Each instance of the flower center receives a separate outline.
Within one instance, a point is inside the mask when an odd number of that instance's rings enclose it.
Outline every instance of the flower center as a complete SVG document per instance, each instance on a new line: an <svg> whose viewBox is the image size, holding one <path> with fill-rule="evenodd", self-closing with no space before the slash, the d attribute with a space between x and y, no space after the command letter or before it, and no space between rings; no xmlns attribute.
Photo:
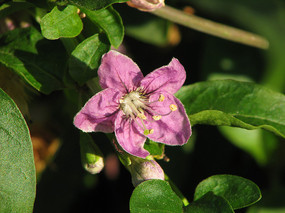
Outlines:
<svg viewBox="0 0 285 213"><path fill-rule="evenodd" d="M152 110L150 106L147 106L152 103L150 103L147 96L145 96L144 93L142 93L140 88L127 94L123 96L120 100L120 108L123 112L127 118L131 118L132 119L143 129L145 135L151 134L155 131L152 129L147 129L144 123L144 120L148 120L144 113L145 109L149 113L153 114L152 118L155 122L156 121L160 120L162 116L166 116L170 114L172 112L177 110L177 106L173 104L169 105L170 111L170 112L163 115L159 115L159 114ZM165 98L162 94L161 94L156 102L163 102ZM141 124L138 123L137 119L138 117L141 122Z"/></svg>
<svg viewBox="0 0 285 213"><path fill-rule="evenodd" d="M147 99L140 92L136 91L132 91L124 96L122 98L120 101L120 107L126 116L129 117L133 118L138 117L142 117L143 119L143 115L145 117L143 114L143 109L147 107L146 106L145 103Z"/></svg>

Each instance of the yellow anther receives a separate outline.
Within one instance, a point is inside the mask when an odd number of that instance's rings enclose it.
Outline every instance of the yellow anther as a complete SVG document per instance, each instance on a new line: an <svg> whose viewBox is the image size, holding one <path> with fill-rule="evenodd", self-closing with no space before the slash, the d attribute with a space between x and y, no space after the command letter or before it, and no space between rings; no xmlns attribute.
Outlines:
<svg viewBox="0 0 285 213"><path fill-rule="evenodd" d="M150 131L147 129L145 129L143 134L146 135L150 134Z"/></svg>
<svg viewBox="0 0 285 213"><path fill-rule="evenodd" d="M154 131L153 129L148 130L150 129L145 129L143 134L146 135L152 134Z"/></svg>
<svg viewBox="0 0 285 213"><path fill-rule="evenodd" d="M165 97L164 95L160 94L158 101L160 102L164 101Z"/></svg>
<svg viewBox="0 0 285 213"><path fill-rule="evenodd" d="M161 119L161 116L160 115L156 115L151 117L153 118L153 119L157 121Z"/></svg>
<svg viewBox="0 0 285 213"><path fill-rule="evenodd" d="M170 110L172 111L176 111L177 110L177 106L173 104L170 105Z"/></svg>
<svg viewBox="0 0 285 213"><path fill-rule="evenodd" d="M146 120L147 119L145 115L141 113L140 113L136 115L138 116L136 117L142 118L140 119Z"/></svg>

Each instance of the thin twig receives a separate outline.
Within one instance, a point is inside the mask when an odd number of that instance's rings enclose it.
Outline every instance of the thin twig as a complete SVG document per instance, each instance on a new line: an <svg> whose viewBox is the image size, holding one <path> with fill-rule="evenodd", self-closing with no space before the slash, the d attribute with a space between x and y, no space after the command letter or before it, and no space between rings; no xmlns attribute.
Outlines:
<svg viewBox="0 0 285 213"><path fill-rule="evenodd" d="M222 38L233 41L260 48L265 49L269 48L269 41L264 38L258 35L225 25L208 20L194 15L189 15L184 12L166 5L165 6L152 12L153 14L171 21L193 29Z"/></svg>

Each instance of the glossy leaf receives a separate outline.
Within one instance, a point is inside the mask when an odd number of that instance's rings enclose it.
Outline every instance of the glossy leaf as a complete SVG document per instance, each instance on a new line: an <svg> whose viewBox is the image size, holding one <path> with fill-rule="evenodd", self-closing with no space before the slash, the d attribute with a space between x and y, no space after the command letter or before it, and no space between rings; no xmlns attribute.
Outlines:
<svg viewBox="0 0 285 213"><path fill-rule="evenodd" d="M83 84L90 79L96 76L97 74L96 69L99 67L102 55L107 52L110 48L110 45L107 39L104 34L96 34L86 39L78 45L72 53L71 56L69 63L69 72L73 79L81 84Z"/></svg>
<svg viewBox="0 0 285 213"><path fill-rule="evenodd" d="M237 209L245 207L251 205L255 203L261 199L261 193L257 185L251 181L247 179L238 176L228 175L216 175L210 177L199 183L195 191L194 199L195 201L199 199L209 192L213 192L214 194L222 197L227 200L233 209Z"/></svg>
<svg viewBox="0 0 285 213"><path fill-rule="evenodd" d="M124 28L121 17L120 17L119 13L110 6L110 7L96 11L91 11L86 9L82 10L91 21L92 22L101 28L105 31L110 42L115 48L118 48L122 42L124 37Z"/></svg>
<svg viewBox="0 0 285 213"><path fill-rule="evenodd" d="M13 30L1 35L0 38L0 63L12 70L24 79L26 82L39 91L48 94L55 90L61 89L62 85L59 79L63 76L65 61L64 50L58 42L44 40L41 34L36 29L31 27L32 28L19 29Z"/></svg>
<svg viewBox="0 0 285 213"><path fill-rule="evenodd" d="M70 38L75 37L80 34L83 28L83 24L77 12L77 7L70 5L63 9L64 10L59 10L57 6L53 8L53 10L49 13L44 16L41 21L41 28L43 36L48 39L52 40L57 39L62 37L66 38Z"/></svg>
<svg viewBox="0 0 285 213"><path fill-rule="evenodd" d="M185 212L188 213L232 213L234 212L232 208L229 204L223 197L215 195L214 193L210 192L208 192L199 199L191 203L186 207L185 208Z"/></svg>
<svg viewBox="0 0 285 213"><path fill-rule="evenodd" d="M36 188L36 176L34 163L33 150L28 128L24 119L16 105L8 95L0 88L0 172L0 212L32 212L34 203Z"/></svg>
<svg viewBox="0 0 285 213"><path fill-rule="evenodd" d="M175 213L182 213L182 202L176 194L172 190L170 186L166 181L158 180L150 180L142 183L136 187L132 194L130 201L130 213L143 213L147 212L151 213L153 212L168 213L170 212Z"/></svg>
<svg viewBox="0 0 285 213"><path fill-rule="evenodd" d="M219 81L215 81L203 82L183 87L176 95L183 103L190 118L192 125L201 124L232 126L250 129L262 128L273 132L285 138L285 97L284 95L252 83L234 81L232 80L221 80Z"/></svg>
<svg viewBox="0 0 285 213"><path fill-rule="evenodd" d="M112 4L116 3L120 3L128 1L129 0L67 0L71 3L79 7L83 7L90 10L98 10L106 7Z"/></svg>

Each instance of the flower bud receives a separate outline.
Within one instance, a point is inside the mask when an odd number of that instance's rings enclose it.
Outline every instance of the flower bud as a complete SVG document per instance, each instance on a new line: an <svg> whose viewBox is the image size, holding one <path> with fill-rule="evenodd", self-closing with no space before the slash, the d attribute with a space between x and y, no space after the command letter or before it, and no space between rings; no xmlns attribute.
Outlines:
<svg viewBox="0 0 285 213"><path fill-rule="evenodd" d="M82 164L85 170L92 174L95 174L100 173L104 166L104 162L103 155L101 151L98 147L93 141L90 135L82 133L80 135L80 144L81 158Z"/></svg>
<svg viewBox="0 0 285 213"><path fill-rule="evenodd" d="M136 8L142 11L153 11L162 7L165 5L164 2L164 0L131 0L127 2L128 5L132 7Z"/></svg>
<svg viewBox="0 0 285 213"><path fill-rule="evenodd" d="M135 187L144 181L154 179L159 179L164 180L164 172L163 170L158 163L154 160L149 160L151 161L140 159L135 159L137 160L132 160L132 164L131 164L129 169L132 176L132 182Z"/></svg>

